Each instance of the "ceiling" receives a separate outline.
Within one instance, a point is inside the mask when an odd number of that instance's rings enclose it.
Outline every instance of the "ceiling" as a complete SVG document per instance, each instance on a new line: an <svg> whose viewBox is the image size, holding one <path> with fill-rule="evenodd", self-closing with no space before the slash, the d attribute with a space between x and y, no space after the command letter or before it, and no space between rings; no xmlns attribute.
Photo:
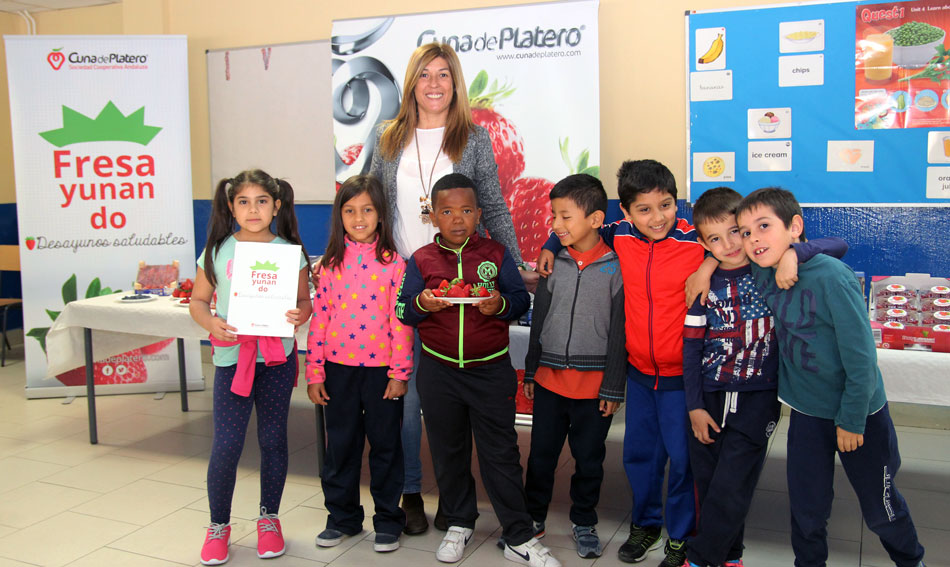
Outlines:
<svg viewBox="0 0 950 567"><path fill-rule="evenodd" d="M85 7L117 3L121 0L19 0L15 1L9 0L0 0L0 11L5 12L17 13L23 11L36 12Z"/></svg>

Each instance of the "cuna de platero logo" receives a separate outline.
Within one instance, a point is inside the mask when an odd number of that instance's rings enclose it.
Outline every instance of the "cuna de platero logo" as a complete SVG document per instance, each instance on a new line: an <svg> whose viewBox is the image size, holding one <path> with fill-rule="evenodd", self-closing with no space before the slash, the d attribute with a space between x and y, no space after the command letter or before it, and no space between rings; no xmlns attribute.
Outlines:
<svg viewBox="0 0 950 567"><path fill-rule="evenodd" d="M48 54L46 59L51 67L55 70L59 70L63 65L65 61L65 55L61 52L63 47L54 49Z"/></svg>

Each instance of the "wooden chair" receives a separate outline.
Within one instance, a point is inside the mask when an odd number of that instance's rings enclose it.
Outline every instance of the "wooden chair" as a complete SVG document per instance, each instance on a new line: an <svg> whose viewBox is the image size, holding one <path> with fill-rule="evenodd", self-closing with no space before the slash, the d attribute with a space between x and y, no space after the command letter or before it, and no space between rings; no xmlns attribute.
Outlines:
<svg viewBox="0 0 950 567"><path fill-rule="evenodd" d="M0 341L0 366L5 366L5 360L6 350L10 348L10 344L7 335L7 320L8 310L12 307L22 308L22 299L18 298L0 298L0 308L2 308L2 341ZM20 272L19 253L19 247L16 245L0 245L0 272L7 271Z"/></svg>

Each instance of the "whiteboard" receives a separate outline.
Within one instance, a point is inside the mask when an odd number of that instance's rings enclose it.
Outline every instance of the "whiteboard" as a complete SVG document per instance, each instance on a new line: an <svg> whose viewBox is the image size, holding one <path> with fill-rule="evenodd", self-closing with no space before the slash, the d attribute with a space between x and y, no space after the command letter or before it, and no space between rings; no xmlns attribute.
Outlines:
<svg viewBox="0 0 950 567"><path fill-rule="evenodd" d="M297 202L332 203L335 193L333 162L333 137L331 103L331 57L329 40L206 51L207 66L211 156L211 188L221 179L232 177L243 170L259 167L273 176L285 179L293 186Z"/></svg>

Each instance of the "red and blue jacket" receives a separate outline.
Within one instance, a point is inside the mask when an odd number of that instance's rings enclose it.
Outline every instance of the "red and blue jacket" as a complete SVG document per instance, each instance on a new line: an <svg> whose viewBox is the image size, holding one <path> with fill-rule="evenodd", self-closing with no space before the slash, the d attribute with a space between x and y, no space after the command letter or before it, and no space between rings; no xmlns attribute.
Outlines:
<svg viewBox="0 0 950 567"><path fill-rule="evenodd" d="M678 218L665 238L653 241L642 234L626 219L601 227L600 235L618 256L623 278L626 342L628 361L633 367L627 376L645 386L657 390L683 390L683 323L687 310L685 295L685 280L698 269L704 258L705 249L697 242L697 231L687 221ZM561 246L554 234L543 247L553 251Z"/></svg>
<svg viewBox="0 0 950 567"><path fill-rule="evenodd" d="M440 245L440 235L436 235L434 242L417 250L409 260L400 290L396 310L397 317L405 323L417 327L421 339L423 354L434 358L447 365L459 368L479 366L507 355L509 346L508 323L526 312L530 303L530 298L514 261L504 246L495 241L474 234L457 250ZM501 311L493 316L484 316L475 305L454 305L438 312L428 312L421 307L417 297L426 289L436 289L443 279L449 281L461 277L466 283L500 291L503 303Z"/></svg>

